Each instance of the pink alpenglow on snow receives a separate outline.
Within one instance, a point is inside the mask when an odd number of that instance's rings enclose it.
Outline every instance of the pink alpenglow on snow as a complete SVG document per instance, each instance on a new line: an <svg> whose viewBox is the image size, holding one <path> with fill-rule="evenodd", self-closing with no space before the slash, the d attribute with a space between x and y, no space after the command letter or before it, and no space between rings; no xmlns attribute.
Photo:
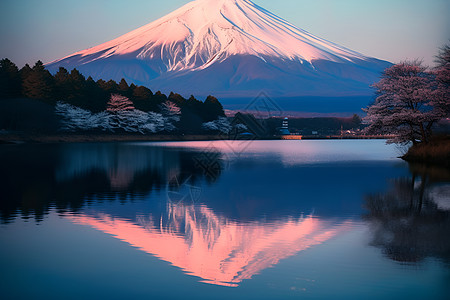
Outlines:
<svg viewBox="0 0 450 300"><path fill-rule="evenodd" d="M371 93L369 85L377 81L381 71L390 64L361 54L315 36L295 26L248 0L198 0L189 3L162 18L106 43L78 52L56 61L50 63L46 66L54 72L61 66L69 69L77 68L86 76L91 75L94 79L117 80L124 78L128 81L147 86L153 90L160 90L164 92L174 91L187 95L205 96L211 94L222 97L239 97L254 96L263 89L271 96L287 97L296 96L321 96L366 95Z"/></svg>
<svg viewBox="0 0 450 300"><path fill-rule="evenodd" d="M202 282L218 285L236 287L242 280L249 279L263 270L277 264L280 260L294 255L309 248L323 243L349 227L350 223L344 223L337 226L313 217L288 218L269 224L259 222L241 223L218 216L212 210L205 206L168 205L168 220L161 219L156 226L152 216L144 218L138 218L137 224L129 221L104 214L100 214L96 216L80 215L66 216L76 223L86 225L111 235L139 249L155 256L180 268L187 274L199 277Z"/></svg>

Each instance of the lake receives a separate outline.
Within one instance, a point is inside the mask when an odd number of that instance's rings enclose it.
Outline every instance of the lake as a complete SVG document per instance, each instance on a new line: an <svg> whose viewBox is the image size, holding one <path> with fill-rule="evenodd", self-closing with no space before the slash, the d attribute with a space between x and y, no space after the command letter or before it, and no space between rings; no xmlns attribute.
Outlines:
<svg viewBox="0 0 450 300"><path fill-rule="evenodd" d="M211 299L448 299L450 293L450 170L436 167L409 164L399 159L402 150L381 140L305 140L301 141L233 141L0 145L0 277L0 298L5 299Z"/></svg>

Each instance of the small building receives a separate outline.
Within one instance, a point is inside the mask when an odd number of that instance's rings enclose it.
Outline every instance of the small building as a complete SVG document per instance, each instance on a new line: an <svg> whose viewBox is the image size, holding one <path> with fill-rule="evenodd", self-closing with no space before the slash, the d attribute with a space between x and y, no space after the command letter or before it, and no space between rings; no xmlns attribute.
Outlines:
<svg viewBox="0 0 450 300"><path fill-rule="evenodd" d="M289 118L285 117L282 122L282 126L277 128L277 135L290 135L288 120L288 119Z"/></svg>

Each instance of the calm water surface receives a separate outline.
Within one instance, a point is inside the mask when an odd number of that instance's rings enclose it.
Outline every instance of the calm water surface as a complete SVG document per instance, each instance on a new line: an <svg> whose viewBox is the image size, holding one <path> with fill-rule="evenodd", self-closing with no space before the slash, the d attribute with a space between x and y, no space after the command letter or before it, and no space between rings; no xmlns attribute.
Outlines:
<svg viewBox="0 0 450 300"><path fill-rule="evenodd" d="M0 147L0 298L8 299L217 299L448 299L450 292L450 170L408 164L396 158L401 154L395 146L389 146L380 140L321 141L243 141L26 145L4 145Z"/></svg>

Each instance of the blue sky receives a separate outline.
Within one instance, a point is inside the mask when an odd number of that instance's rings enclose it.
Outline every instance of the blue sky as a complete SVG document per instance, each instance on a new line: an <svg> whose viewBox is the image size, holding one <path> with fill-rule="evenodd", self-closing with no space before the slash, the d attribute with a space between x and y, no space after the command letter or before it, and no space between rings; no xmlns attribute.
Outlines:
<svg viewBox="0 0 450 300"><path fill-rule="evenodd" d="M375 1L359 0L254 0L255 3L313 34L367 55L395 62L407 59L419 58L431 66L439 48L450 41L450 0L379 0ZM1 0L0 5L0 58L8 57L20 67L27 63L33 64L38 59L48 62L87 48L110 40L159 18L190 1L188 0L52 0Z"/></svg>

